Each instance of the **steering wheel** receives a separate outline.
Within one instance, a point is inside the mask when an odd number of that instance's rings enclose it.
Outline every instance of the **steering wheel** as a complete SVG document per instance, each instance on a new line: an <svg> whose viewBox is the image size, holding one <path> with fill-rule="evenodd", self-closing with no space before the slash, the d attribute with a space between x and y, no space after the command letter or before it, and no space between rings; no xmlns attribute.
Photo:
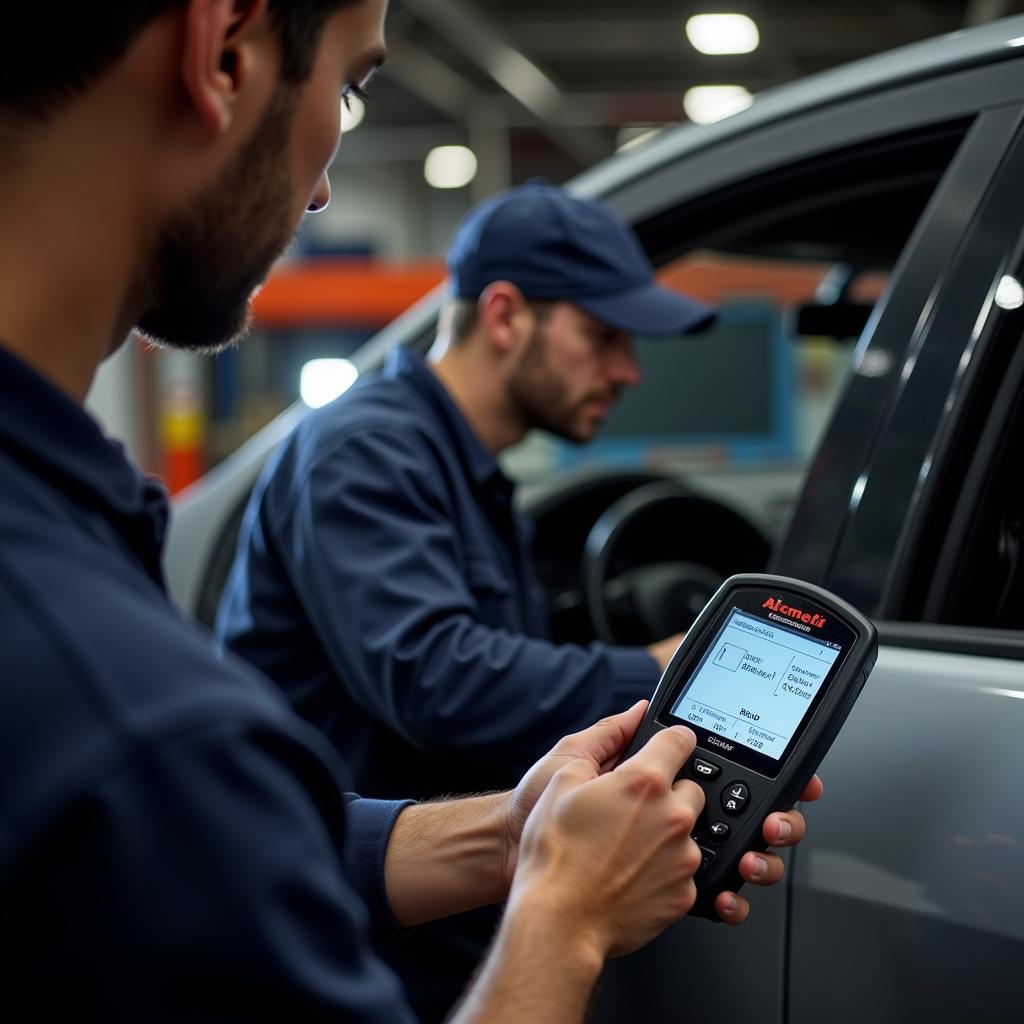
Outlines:
<svg viewBox="0 0 1024 1024"><path fill-rule="evenodd" d="M614 502L595 523L585 542L582 571L587 608L597 638L609 644L648 644L686 630L725 578L737 572L764 571L771 545L759 529L726 505L707 497L683 491L676 484L661 482L640 487Z"/></svg>

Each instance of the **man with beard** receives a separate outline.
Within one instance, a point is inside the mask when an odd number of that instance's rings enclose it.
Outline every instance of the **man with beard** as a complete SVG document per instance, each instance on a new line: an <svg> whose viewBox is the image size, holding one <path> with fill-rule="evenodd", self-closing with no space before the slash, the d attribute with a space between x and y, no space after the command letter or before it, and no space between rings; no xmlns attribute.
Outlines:
<svg viewBox="0 0 1024 1024"><path fill-rule="evenodd" d="M262 474L245 517L236 562L223 597L215 631L227 646L277 680L299 713L321 729L344 755L361 793L379 797L477 792L508 786L559 735L650 696L679 639L675 637L647 649L553 644L529 563L527 528L512 508L513 488L495 458L535 427L581 444L592 438L621 392L641 379L631 336L679 334L699 329L714 319L710 309L654 284L652 269L635 236L600 203L579 199L552 185L536 182L499 194L470 211L457 230L447 257L453 301L448 313L450 344L438 362L429 365L407 350L396 353L382 374L365 379L335 402L308 415ZM383 952L404 980L422 1019L439 1020L465 982L495 925L493 911L482 911L461 920L442 922Z"/></svg>
<svg viewBox="0 0 1024 1024"><path fill-rule="evenodd" d="M347 770L319 734L295 716L270 682L236 659L218 660L206 636L177 615L163 588L160 553L168 508L163 490L140 475L81 408L96 369L136 324L155 340L185 348L216 348L246 323L250 293L304 214L328 203L326 168L338 144L339 98L360 87L383 57L384 0L147 0L54 4L0 5L0 629L5 657L0 686L0 893L4 947L0 1004L5 1019L136 1021L327 1020L397 1022L413 1020L394 975L370 953L368 936L506 898L509 906L487 964L459 1012L458 1021L579 1021L604 956L637 947L692 906L698 852L688 834L703 801L698 788L672 780L694 744L688 730L666 730L622 767L611 768L638 725L643 705L563 741L509 793L423 806L346 797ZM796 812L772 817L765 835L790 844L803 834ZM782 876L779 858L750 854L745 870L768 884ZM734 924L747 916L746 900L723 893L718 911Z"/></svg>

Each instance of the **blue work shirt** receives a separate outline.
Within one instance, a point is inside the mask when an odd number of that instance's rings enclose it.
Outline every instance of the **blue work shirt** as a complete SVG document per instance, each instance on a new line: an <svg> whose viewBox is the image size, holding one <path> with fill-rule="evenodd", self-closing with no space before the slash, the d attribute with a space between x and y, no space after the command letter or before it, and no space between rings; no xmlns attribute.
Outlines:
<svg viewBox="0 0 1024 1024"><path fill-rule="evenodd" d="M511 786L558 738L651 695L659 677L658 665L645 649L553 644L528 557L528 528L512 508L513 487L432 372L415 354L398 349L382 374L364 378L340 399L308 415L278 450L258 482L243 521L238 552L219 610L215 633L225 644L280 684L298 711L321 729L342 752L361 794L384 797L401 793L422 797Z"/></svg>
<svg viewBox="0 0 1024 1024"><path fill-rule="evenodd" d="M513 509L513 487L432 371L415 354L399 349L381 374L363 379L337 401L310 413L280 447L256 486L242 525L238 553L221 605L216 630L225 643L280 684L299 713L319 727L344 754L359 791L369 796L429 797L510 787L557 739L652 695L660 667L644 649L554 644L528 558L529 530ZM461 989L493 924L493 915L477 913L477 927L431 926L389 959L406 981L411 1001L425 1019L440 1015L426 1008L437 985Z"/></svg>
<svg viewBox="0 0 1024 1024"><path fill-rule="evenodd" d="M412 1021L396 978L371 952L370 919L396 934L383 888L384 853L401 804L346 798L344 769L322 736L294 715L275 687L237 659L219 660L209 639L177 614L164 593L160 557L168 510L164 490L141 476L80 407L0 347L0 718L0 903L5 941L0 967L0 1015L9 1020L196 1021L315 1020Z"/></svg>

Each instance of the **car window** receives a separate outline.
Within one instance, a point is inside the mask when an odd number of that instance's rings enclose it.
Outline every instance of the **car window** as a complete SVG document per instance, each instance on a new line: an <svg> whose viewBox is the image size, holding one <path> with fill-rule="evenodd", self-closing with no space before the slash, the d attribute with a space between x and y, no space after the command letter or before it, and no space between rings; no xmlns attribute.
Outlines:
<svg viewBox="0 0 1024 1024"><path fill-rule="evenodd" d="M804 470L843 388L855 343L887 285L889 274L939 180L962 141L967 125L960 122L816 157L660 213L637 226L664 284L719 306L722 317L712 330L696 338L666 341L637 340L643 383L621 400L596 440L582 448L544 435L533 436L504 456L504 469L521 483L540 489L578 471L642 469L671 474L744 513L773 538L780 534L803 478Z"/></svg>
<svg viewBox="0 0 1024 1024"><path fill-rule="evenodd" d="M991 462L981 468L977 497L961 551L953 555L954 576L946 592L931 605L940 621L957 624L1024 631L1024 479L1021 474L1019 453L1024 442L1024 397L1019 366L1014 366L1014 389L1005 391L999 406L1006 405L1005 431L991 437L985 447L991 454ZM1021 332L1017 330L1019 354Z"/></svg>
<svg viewBox="0 0 1024 1024"><path fill-rule="evenodd" d="M1021 340L1024 198L1018 185L1024 170L1024 134L1019 129L1019 108L1001 108L981 116L894 281L891 293L815 464L815 488L807 487L805 497L830 485L837 500L830 506L804 499L789 528L781 570L801 576L799 552L810 544L820 550L821 582L875 616L911 629L930 623L1007 631L1022 630L1019 570L1020 508L1013 454L1020 442ZM946 644L952 634L939 630L929 643ZM1003 649L1012 638L998 635L991 641ZM861 455L855 463L846 454L851 447ZM835 469L846 458L845 472Z"/></svg>
<svg viewBox="0 0 1024 1024"><path fill-rule="evenodd" d="M1024 485L1019 458L1024 436L1024 270L1001 275L992 298L992 326L970 392L958 413L956 427L947 424L952 437L943 457L943 479L936 487L919 548L918 566L895 619L1004 630L1024 631Z"/></svg>
<svg viewBox="0 0 1024 1024"><path fill-rule="evenodd" d="M743 504L742 489L759 488L752 512L774 531L785 514L803 467L831 411L847 371L856 335L840 330L838 337L802 333L799 312L842 274L854 278L855 274L831 261L771 260L704 250L673 260L658 274L664 284L717 305L721 315L713 328L693 338L635 340L643 380L639 387L625 393L596 440L582 447L537 433L504 457L504 469L521 483L536 484L563 476L566 471L629 467L682 475ZM874 273L852 283L849 301L857 300L864 319L884 285L886 275Z"/></svg>

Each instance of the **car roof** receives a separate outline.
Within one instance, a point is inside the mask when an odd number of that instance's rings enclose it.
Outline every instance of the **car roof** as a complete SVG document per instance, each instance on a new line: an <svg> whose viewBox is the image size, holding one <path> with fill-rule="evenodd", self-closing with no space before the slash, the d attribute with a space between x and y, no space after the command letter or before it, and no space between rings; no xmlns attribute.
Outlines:
<svg viewBox="0 0 1024 1024"><path fill-rule="evenodd" d="M687 124L666 130L649 142L603 162L573 179L565 188L581 196L598 198L667 164L726 139L801 113L914 82L943 76L956 71L1024 56L1024 15L1018 15L977 27L952 33L896 49L778 87L756 96L749 109L709 126Z"/></svg>

